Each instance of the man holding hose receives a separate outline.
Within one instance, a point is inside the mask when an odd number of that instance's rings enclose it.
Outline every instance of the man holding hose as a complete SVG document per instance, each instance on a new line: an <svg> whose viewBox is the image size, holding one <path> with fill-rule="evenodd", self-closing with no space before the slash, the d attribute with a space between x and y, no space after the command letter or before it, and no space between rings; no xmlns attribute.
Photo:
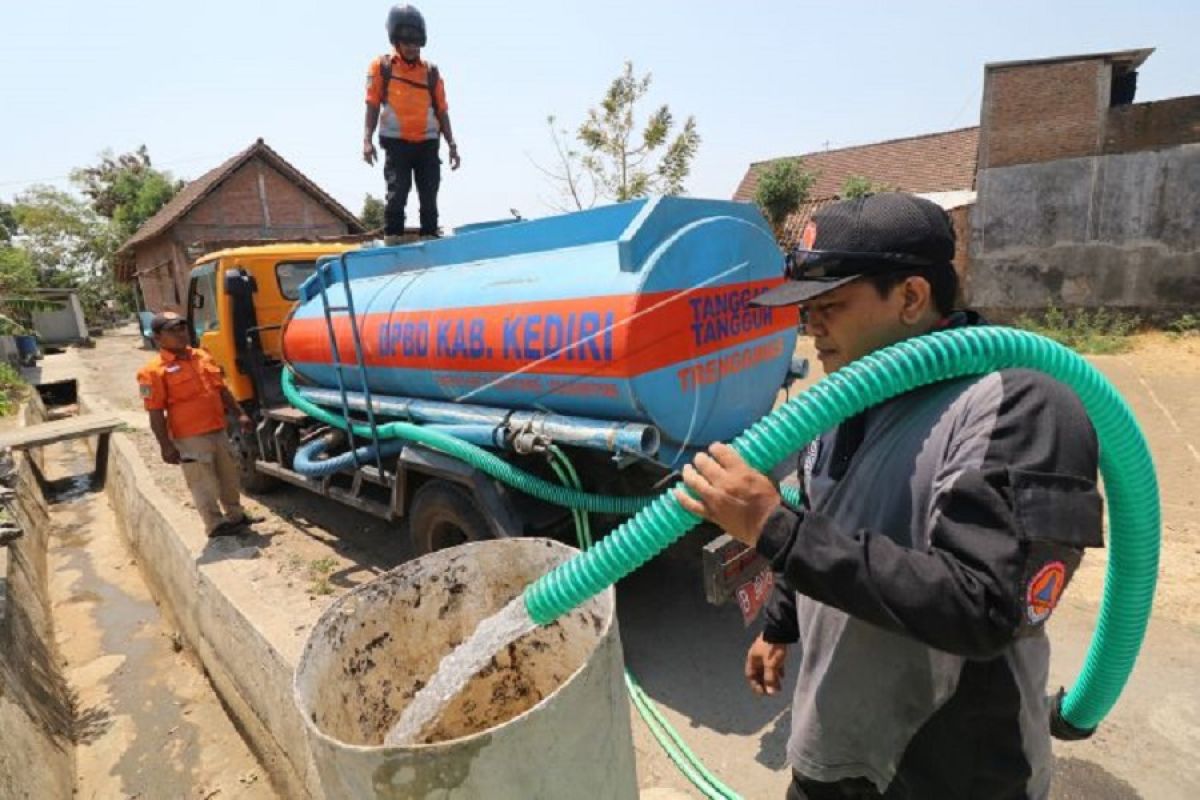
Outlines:
<svg viewBox="0 0 1200 800"><path fill-rule="evenodd" d="M790 645L795 644L797 677L788 754L794 777L787 798L1045 798L1052 770L1049 723L1054 704L1046 695L1050 649L1044 626L1087 547L1102 546L1102 502L1097 490L1097 439L1085 411L1072 390L1038 372L1016 368L938 383L893 398L827 431L802 452L796 471L806 499L800 509L785 505L772 481L749 467L728 445L716 444L683 471L693 497L677 493L684 508L715 523L769 560L777 578L762 632L748 651L745 674L754 692L772 694L779 690ZM972 312L952 312L958 281L952 265L955 237L947 213L930 201L900 193L886 193L836 203L815 214L788 266L788 281L754 301L765 306L798 304L827 374L888 345L940 329L980 323Z"/></svg>

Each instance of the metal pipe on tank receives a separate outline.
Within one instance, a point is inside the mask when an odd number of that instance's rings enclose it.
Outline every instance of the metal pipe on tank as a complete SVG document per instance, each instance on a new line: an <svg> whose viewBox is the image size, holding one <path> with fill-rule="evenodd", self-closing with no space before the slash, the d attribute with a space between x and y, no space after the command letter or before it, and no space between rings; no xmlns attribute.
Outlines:
<svg viewBox="0 0 1200 800"><path fill-rule="evenodd" d="M482 447L490 447L505 450L512 449L502 428L492 425L472 425L432 424L428 428L463 440Z"/></svg>
<svg viewBox="0 0 1200 800"><path fill-rule="evenodd" d="M659 431L655 426L635 423L599 420L534 411L516 411L509 409L373 394L370 402L374 413L424 424L504 427L513 435L530 434L552 440L557 443L649 458L657 452L660 442ZM341 407L341 394L336 390L300 386L301 395L313 402L328 407ZM346 396L348 405L352 410L365 411L367 406L366 398L360 393L347 391Z"/></svg>

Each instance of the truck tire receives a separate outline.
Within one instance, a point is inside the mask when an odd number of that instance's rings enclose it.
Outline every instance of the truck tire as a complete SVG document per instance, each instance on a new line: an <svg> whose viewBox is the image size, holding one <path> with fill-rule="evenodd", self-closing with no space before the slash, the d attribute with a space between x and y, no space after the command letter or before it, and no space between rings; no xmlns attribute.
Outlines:
<svg viewBox="0 0 1200 800"><path fill-rule="evenodd" d="M471 492L460 485L443 480L434 479L426 483L416 492L409 517L410 535L415 555L420 556L468 542L484 540L494 538L492 530Z"/></svg>
<svg viewBox="0 0 1200 800"><path fill-rule="evenodd" d="M252 434L246 434L237 428L231 428L227 433L229 443L239 467L240 484L243 491L254 494L265 494L277 488L281 482L276 478L258 471L255 464L259 456L257 441Z"/></svg>

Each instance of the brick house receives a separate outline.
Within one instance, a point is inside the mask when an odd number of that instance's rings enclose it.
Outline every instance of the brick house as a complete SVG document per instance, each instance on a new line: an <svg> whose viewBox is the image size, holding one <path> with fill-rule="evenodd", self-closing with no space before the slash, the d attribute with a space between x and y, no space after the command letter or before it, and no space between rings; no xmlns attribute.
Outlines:
<svg viewBox="0 0 1200 800"><path fill-rule="evenodd" d="M987 64L984 68L980 126L804 155L805 167L818 175L807 203L786 221L782 236L785 246L795 243L812 212L836 199L845 180L853 175L934 199L951 213L959 245L954 262L963 280L963 300L999 319L1046 306L1124 308L1161 316L1194 310L1200 302L1200 239L1194 223L1200 196L1200 94L1134 104L1138 71L1154 49L1136 49ZM733 198L751 203L760 172L770 161L750 165Z"/></svg>
<svg viewBox="0 0 1200 800"><path fill-rule="evenodd" d="M973 201L979 133L978 126L863 145L801 154L805 170L815 173L816 179L809 192L808 200L783 225L782 241L787 247L798 242L804 226L815 211L837 200L846 180L854 175L894 189L927 196L950 211L959 238L955 263L961 274L965 270L969 229L968 212ZM735 201L752 202L761 171L773 161L751 163L734 194Z"/></svg>
<svg viewBox="0 0 1200 800"><path fill-rule="evenodd" d="M123 244L117 255L117 279L136 282L145 309L155 312L165 310L184 311L189 269L198 256L219 248L263 241L324 239L362 233L364 228L355 216L258 138L252 145L190 183Z"/></svg>

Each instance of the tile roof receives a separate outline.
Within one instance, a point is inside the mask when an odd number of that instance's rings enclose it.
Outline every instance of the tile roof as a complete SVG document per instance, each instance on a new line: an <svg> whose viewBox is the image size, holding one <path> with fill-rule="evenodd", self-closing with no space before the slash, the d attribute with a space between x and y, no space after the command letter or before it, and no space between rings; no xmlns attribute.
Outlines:
<svg viewBox="0 0 1200 800"><path fill-rule="evenodd" d="M364 231L361 221L283 158L260 138L255 143L186 185L165 205L142 225L118 250L118 255L128 253L133 247L162 233L182 217L240 167L256 156L260 156L269 164L327 208L336 216L346 222L350 232L355 233Z"/></svg>
<svg viewBox="0 0 1200 800"><path fill-rule="evenodd" d="M899 190L922 193L968 190L974 187L978 141L978 126L801 155L805 169L816 173L817 178L809 193L809 200L785 222L783 237L786 244L796 240L813 211L836 200L846 179L852 176L861 176ZM773 161L752 163L735 192L734 200L752 202L760 171Z"/></svg>

